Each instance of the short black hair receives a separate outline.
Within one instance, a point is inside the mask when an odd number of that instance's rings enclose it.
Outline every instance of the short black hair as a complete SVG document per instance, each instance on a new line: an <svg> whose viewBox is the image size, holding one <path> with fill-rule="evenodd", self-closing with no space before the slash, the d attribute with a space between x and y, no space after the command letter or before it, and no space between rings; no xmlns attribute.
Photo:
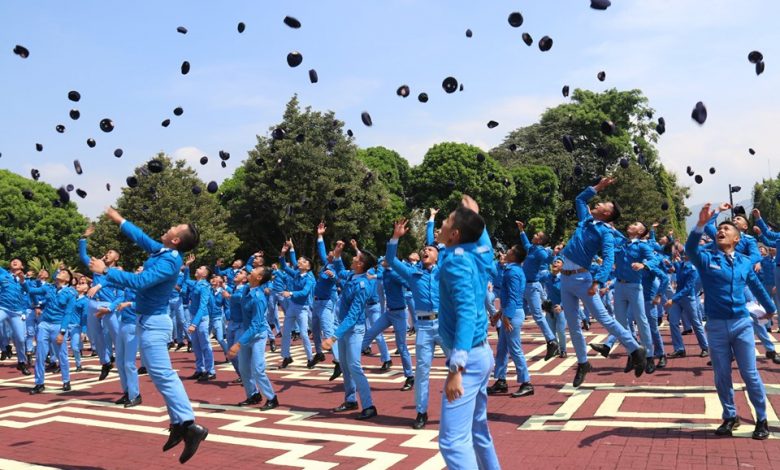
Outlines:
<svg viewBox="0 0 780 470"><path fill-rule="evenodd" d="M374 254L367 250L361 250L361 260L364 265L366 271L377 266L377 258Z"/></svg>
<svg viewBox="0 0 780 470"><path fill-rule="evenodd" d="M525 259L527 255L527 252L524 246L519 244L515 244L509 249L507 253L513 252L515 257L515 262L518 264L522 263Z"/></svg>
<svg viewBox="0 0 780 470"><path fill-rule="evenodd" d="M10 261L17 260L21 262L23 266L27 266L26 265L25 261L20 257L17 256L13 257L12 257Z"/></svg>
<svg viewBox="0 0 780 470"><path fill-rule="evenodd" d="M255 268L252 270L262 269L262 274L260 278L260 283L261 285L266 283L272 280L273 276L273 271L272 269L265 266L261 266L257 268Z"/></svg>
<svg viewBox="0 0 780 470"><path fill-rule="evenodd" d="M177 246L177 250L182 252L186 252L190 251L194 249L198 246L200 240L200 236L199 232L197 228L194 224L187 224L187 230L179 235L179 242Z"/></svg>
<svg viewBox="0 0 780 470"><path fill-rule="evenodd" d="M72 284L74 277L72 271L66 268L67 269L61 269L60 272L65 272L69 275L69 279L68 284Z"/></svg>
<svg viewBox="0 0 780 470"><path fill-rule="evenodd" d="M605 221L606 222L613 222L619 219L621 216L622 209L618 203L614 201L608 201L612 203L613 207L612 213L610 215Z"/></svg>
<svg viewBox="0 0 780 470"><path fill-rule="evenodd" d="M460 206L454 211L453 224L452 228L460 231L460 243L473 243L479 240L485 228L485 223L483 218L476 212L464 206Z"/></svg>
<svg viewBox="0 0 780 470"><path fill-rule="evenodd" d="M734 227L737 231L741 233L741 232L737 226L735 225L733 221L729 220L724 220L718 224L718 228L723 225L728 225Z"/></svg>
<svg viewBox="0 0 780 470"><path fill-rule="evenodd" d="M542 245L546 245L548 244L550 239L548 235L544 232L542 231L540 231L536 233L540 233L540 240Z"/></svg>

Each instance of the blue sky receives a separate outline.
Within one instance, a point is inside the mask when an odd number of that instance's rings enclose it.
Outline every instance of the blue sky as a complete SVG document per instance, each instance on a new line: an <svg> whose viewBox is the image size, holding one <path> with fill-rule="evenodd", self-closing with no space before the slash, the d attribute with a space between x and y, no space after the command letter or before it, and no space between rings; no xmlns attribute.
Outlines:
<svg viewBox="0 0 780 470"><path fill-rule="evenodd" d="M780 102L775 57L780 58L780 34L776 25L780 3L767 0L615 0L608 11L591 10L588 0L504 1L477 2L460 0L306 1L266 2L255 1L75 2L6 0L0 4L0 131L0 166L29 177L30 168L39 168L42 180L57 185L71 183L88 191L88 199L76 201L84 214L94 216L114 200L131 169L160 151L191 161L203 179L220 181L232 173L261 134L280 119L285 103L297 92L302 105L333 110L355 133L358 146L389 146L416 165L432 144L444 141L468 142L489 150L514 128L534 123L546 108L565 102L560 92L562 85L599 90L641 88L668 125L659 145L662 162L693 188L690 203L726 199L729 182L745 188L780 171L774 136ZM555 41L549 53L523 44L521 33L529 32L535 41L547 34ZM697 100L706 103L710 114L704 127L692 122L689 114ZM758 78L746 55L755 48L764 54L767 70ZM465 92L446 95L440 84L449 75L464 84ZM303 65L291 69L284 58L293 49L303 53ZM704 184L697 185L684 174L687 164L704 175ZM509 27L507 16L519 10L526 20L520 28ZM28 47L31 56L24 61L10 52L17 43ZM298 18L304 26L296 31L282 24L286 14ZM116 128L110 135L99 130L100 119L113 118ZM401 100L394 92L402 83L411 86L412 97ZM219 167L218 150L232 153L226 169ZM370 111L374 125L368 129L360 121L361 111ZM71 104L66 95L72 88L81 92L82 101ZM192 63L191 73L183 77L179 70L183 59ZM320 83L309 84L307 70L316 68ZM431 99L426 105L416 101L417 93L426 91ZM72 160L79 159L85 171L80 177L73 169ZM81 110L78 122L67 117L71 107ZM608 73L605 83L595 79L601 69ZM211 158L204 168L197 163L204 154ZM181 118L171 113L178 105L185 109ZM112 152L121 146L125 155L117 160ZM64 135L54 131L57 123L67 126ZM85 144L90 136L98 142L93 150ZM240 20L247 25L242 35L235 28ZM189 28L187 36L175 32L179 25ZM491 130L485 125L493 119L501 125ZM167 129L159 124L167 117L173 122ZM44 145L44 152L35 152L36 142Z"/></svg>

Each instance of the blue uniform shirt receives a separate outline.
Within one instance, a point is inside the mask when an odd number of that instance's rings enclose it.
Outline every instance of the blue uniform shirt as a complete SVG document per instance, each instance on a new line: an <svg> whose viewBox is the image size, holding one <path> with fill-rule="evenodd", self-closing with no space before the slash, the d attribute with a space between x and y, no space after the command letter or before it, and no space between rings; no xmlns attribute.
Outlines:
<svg viewBox="0 0 780 470"><path fill-rule="evenodd" d="M244 283L236 286L232 291L229 303L230 321L234 324L239 324L243 325L243 314L242 303L243 291L249 288L248 284Z"/></svg>
<svg viewBox="0 0 780 470"><path fill-rule="evenodd" d="M45 306L39 321L60 325L60 332L66 332L75 314L75 306L78 293L74 288L70 286L59 288L53 286L46 285L39 287L34 287L28 288L29 292L46 296Z"/></svg>
<svg viewBox="0 0 780 470"><path fill-rule="evenodd" d="M204 279L197 281L190 292L190 311L192 320L191 325L197 325L205 318L210 316L211 311L214 307L214 299L210 284Z"/></svg>
<svg viewBox="0 0 780 470"><path fill-rule="evenodd" d="M335 268L332 262L328 261L324 240L322 238L318 238L317 243L317 250L322 266L316 278L316 284L314 290L314 297L319 300L334 299L337 294L337 280L335 274ZM333 275L329 276L325 271L330 271Z"/></svg>
<svg viewBox="0 0 780 470"><path fill-rule="evenodd" d="M522 264L522 268L525 278L528 283L539 282L541 278L541 272L547 269L548 265L552 262L552 250L542 246L531 243L524 231L521 231L520 240L527 253L526 257Z"/></svg>
<svg viewBox="0 0 780 470"><path fill-rule="evenodd" d="M561 273L554 274L548 271L542 278L541 281L544 285L548 298L552 303L554 305L561 305Z"/></svg>
<svg viewBox="0 0 780 470"><path fill-rule="evenodd" d="M642 270L637 271L632 268L632 263L641 263L646 265L652 262L655 258L653 250L649 244L637 239L633 240L629 240L621 236L616 241L615 261L616 267L616 278L621 281L638 284L642 279Z"/></svg>
<svg viewBox="0 0 780 470"><path fill-rule="evenodd" d="M440 270L438 263L433 265L428 269L422 266L416 266L400 261L397 257L398 239L392 239L388 242L385 258L390 265L391 269L404 279L412 292L416 311L420 311L435 312L439 312L440 300L439 292L440 286L439 280ZM440 264L441 260L441 252L439 262Z"/></svg>
<svg viewBox="0 0 780 470"><path fill-rule="evenodd" d="M515 263L507 263L503 272L501 292L501 307L503 315L511 319L516 315L517 311L523 307L523 301L526 284L525 270Z"/></svg>
<svg viewBox="0 0 780 470"><path fill-rule="evenodd" d="M756 219L756 223L762 231L762 234L766 240L775 242L771 245L765 242L765 244L778 248L775 259L775 265L780 267L780 232L777 232L770 229L762 218Z"/></svg>
<svg viewBox="0 0 780 470"><path fill-rule="evenodd" d="M266 317L268 306L267 299L264 290L267 284L251 288L248 286L241 290L241 294L236 293L236 296L240 295L244 322L249 318L249 322L242 335L238 340L242 347L247 346L254 336L267 334L268 328Z"/></svg>
<svg viewBox="0 0 780 470"><path fill-rule="evenodd" d="M110 267L105 278L113 285L136 290L136 306L138 315L147 315L168 314L170 294L176 284L179 272L183 263L179 251L166 248L159 242L151 238L140 229L130 222L125 220L120 226L121 231L129 238L150 255L143 265L143 271L138 274L126 272Z"/></svg>
<svg viewBox="0 0 780 470"><path fill-rule="evenodd" d="M607 282L614 262L614 238L612 230L608 225L593 218L587 205L588 201L597 193L593 187L588 187L578 195L575 201L576 210L579 222L575 231L563 251L563 256L567 259L586 269L590 266L591 262L596 255L600 253L603 259L602 265L593 277L602 287Z"/></svg>
<svg viewBox="0 0 780 470"><path fill-rule="evenodd" d="M280 257L281 267L289 279L289 284L288 291L292 294L289 298L292 302L298 305L309 305L312 299L314 286L316 282L312 272L302 273L296 268L294 269L288 266L284 257ZM291 261L296 262L295 252L291 249Z"/></svg>
<svg viewBox="0 0 780 470"><path fill-rule="evenodd" d="M692 263L698 270L702 280L702 284L705 294L705 308L708 318L713 319L729 320L749 316L749 312L746 307L745 286L748 286L768 313L774 313L776 309L774 304L753 270L753 263L749 258L735 251L732 257L717 248L713 249L704 249L698 245L703 233L695 229L690 234L685 245L686 252Z"/></svg>
<svg viewBox="0 0 780 470"><path fill-rule="evenodd" d="M29 297L24 290L23 285L16 276L3 268L0 268L0 308L15 312L20 312L26 309Z"/></svg>
<svg viewBox="0 0 780 470"><path fill-rule="evenodd" d="M386 268L383 273L382 281L385 295L387 310L398 310L406 308L404 289L405 290L406 284L403 278L391 268Z"/></svg>
<svg viewBox="0 0 780 470"><path fill-rule="evenodd" d="M122 296L122 289L118 288L107 280L105 275L98 273L92 273L93 287L97 286L101 287L93 298L97 301L113 303L117 298ZM80 238L78 246L80 259L84 265L88 267L91 259L87 253L87 240L84 238Z"/></svg>
<svg viewBox="0 0 780 470"><path fill-rule="evenodd" d="M370 295L369 280L365 273L353 275L351 278L344 286L341 294L338 314L340 322L339 326L334 334L337 339L341 339L345 334L353 329L355 325L361 325L365 323L365 307ZM341 263L341 260L336 260L337 269Z"/></svg>

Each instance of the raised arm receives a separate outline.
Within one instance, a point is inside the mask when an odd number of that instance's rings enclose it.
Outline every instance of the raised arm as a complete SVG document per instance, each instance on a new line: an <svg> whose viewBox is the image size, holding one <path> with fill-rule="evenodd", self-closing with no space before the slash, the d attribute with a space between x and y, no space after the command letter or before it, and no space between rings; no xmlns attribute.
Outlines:
<svg viewBox="0 0 780 470"><path fill-rule="evenodd" d="M409 230L406 219L401 219L394 223L394 229L392 237L387 243L386 250L385 259L393 270L400 276L401 276L410 286L413 280L413 275L415 269L407 265L397 258L397 252L400 237L406 234Z"/></svg>
<svg viewBox="0 0 780 470"><path fill-rule="evenodd" d="M435 218L438 212L438 209L431 208L429 209L430 213L429 218L426 224L426 245L433 245L435 241Z"/></svg>
<svg viewBox="0 0 780 470"><path fill-rule="evenodd" d="M711 210L711 204L707 203L702 208L699 215L699 219L696 227L692 230L687 239L685 245L685 252L693 265L698 269L702 269L706 263L706 255L701 251L699 243L706 227L715 212Z"/></svg>
<svg viewBox="0 0 780 470"><path fill-rule="evenodd" d="M752 213L756 224L767 239L772 240L776 240L780 239L780 232L778 232L771 230L763 219L762 219L760 211L757 209L753 209Z"/></svg>
<svg viewBox="0 0 780 470"><path fill-rule="evenodd" d="M151 287L160 283L178 274L179 267L173 258L165 257L149 269L145 269L140 273L135 273L123 271L116 268L109 268L106 274L106 279L116 286L133 289L137 291Z"/></svg>
<svg viewBox="0 0 780 470"><path fill-rule="evenodd" d="M526 253L531 249L532 245L526 234L524 230L525 228L523 221L516 220L515 223L520 233L520 241L521 245L525 248Z"/></svg>
<svg viewBox="0 0 780 470"><path fill-rule="evenodd" d="M355 326L359 317L364 310L368 299L370 296L367 279L362 279L359 283L359 287L350 305L348 312L342 320L334 335L337 339L341 339L344 335L344 334Z"/></svg>

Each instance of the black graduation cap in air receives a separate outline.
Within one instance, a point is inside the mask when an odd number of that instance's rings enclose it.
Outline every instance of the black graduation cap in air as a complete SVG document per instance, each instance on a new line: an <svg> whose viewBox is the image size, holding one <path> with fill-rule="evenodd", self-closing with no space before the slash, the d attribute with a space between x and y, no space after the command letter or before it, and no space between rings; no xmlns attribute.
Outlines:
<svg viewBox="0 0 780 470"><path fill-rule="evenodd" d="M57 191L58 197L59 197L59 201L63 204L67 204L70 200L70 195L67 190L66 188L61 186Z"/></svg>
<svg viewBox="0 0 780 470"><path fill-rule="evenodd" d="M467 29L465 33L465 34L467 38L471 38L473 35L472 31L471 29Z"/></svg>
<svg viewBox="0 0 780 470"><path fill-rule="evenodd" d="M596 150L596 154L599 158L606 159L609 155L608 151L606 148L602 147L598 147Z"/></svg>
<svg viewBox="0 0 780 470"><path fill-rule="evenodd" d="M191 67L189 62L187 61L183 61L181 65L181 74L184 75L188 74L190 70Z"/></svg>
<svg viewBox="0 0 780 470"><path fill-rule="evenodd" d="M188 31L186 27L182 26L180 26L176 29L179 33L183 34L187 34Z"/></svg>
<svg viewBox="0 0 780 470"><path fill-rule="evenodd" d="M43 151L43 145L39 143L36 143L35 146L36 150L39 152Z"/></svg>
<svg viewBox="0 0 780 470"><path fill-rule="evenodd" d="M749 148L749 150L748 150L750 154L751 155L755 155L756 152L755 151L753 148Z"/></svg>
<svg viewBox="0 0 780 470"><path fill-rule="evenodd" d="M114 124L112 120L107 118L100 120L100 129L104 132L108 133L114 130Z"/></svg>
<svg viewBox="0 0 780 470"><path fill-rule="evenodd" d="M346 190L343 188L339 188L334 191L334 195L337 197L344 197L346 194Z"/></svg>
<svg viewBox="0 0 780 470"><path fill-rule="evenodd" d="M713 167L712 166L709 170L710 175L711 174L715 174L716 173L716 169Z"/></svg>
<svg viewBox="0 0 780 470"><path fill-rule="evenodd" d="M495 179L495 174L492 172L490 172L487 174L488 180L493 181L491 180Z"/></svg>
<svg viewBox="0 0 780 470"><path fill-rule="evenodd" d="M138 185L138 181L136 177L134 176L128 176L126 180L128 187L133 188L137 187Z"/></svg>
<svg viewBox="0 0 780 470"><path fill-rule="evenodd" d="M622 157L619 162L620 166L625 169L627 169L629 166L629 162L628 158Z"/></svg>
<svg viewBox="0 0 780 470"><path fill-rule="evenodd" d="M328 206L329 210L334 211L338 209L338 204L335 200L331 200L328 202Z"/></svg>
<svg viewBox="0 0 780 470"><path fill-rule="evenodd" d="M285 130L281 128L275 128L272 132L272 138L275 140L283 140L286 134Z"/></svg>
<svg viewBox="0 0 780 470"><path fill-rule="evenodd" d="M611 1L609 0L591 0L591 4L590 5L592 9L601 10L605 10L611 5Z"/></svg>
<svg viewBox="0 0 780 470"><path fill-rule="evenodd" d="M71 109L69 112L69 117L73 120L78 120L80 117L80 111L76 109Z"/></svg>
<svg viewBox="0 0 780 470"><path fill-rule="evenodd" d="M539 49L543 52L548 51L552 48L553 44L553 39L548 36L543 36L539 41L538 45Z"/></svg>
<svg viewBox="0 0 780 470"><path fill-rule="evenodd" d="M512 12L508 17L508 21L511 26L516 28L521 26L523 23L523 17L521 13L517 12Z"/></svg>
<svg viewBox="0 0 780 470"><path fill-rule="evenodd" d="M499 123L493 120L491 120L487 123L487 127L490 129L492 129L498 126L499 124Z"/></svg>
<svg viewBox="0 0 780 470"><path fill-rule="evenodd" d="M68 184L66 187L66 189L68 192L72 192L75 188L76 187L72 184Z"/></svg>
<svg viewBox="0 0 780 470"><path fill-rule="evenodd" d="M96 144L95 140L91 138L88 138L87 140L87 144L90 148L94 148Z"/></svg>
<svg viewBox="0 0 780 470"><path fill-rule="evenodd" d="M206 156L202 156L200 159L200 164L203 165L207 164L208 162L208 157Z"/></svg>
<svg viewBox="0 0 780 470"><path fill-rule="evenodd" d="M601 123L601 127L600 128L602 133L609 136L613 135L616 131L616 127L614 123L610 120L606 120Z"/></svg>
<svg viewBox="0 0 780 470"><path fill-rule="evenodd" d="M418 94L418 101L422 103L427 103L429 99L427 93L423 93L425 92Z"/></svg>
<svg viewBox="0 0 780 470"><path fill-rule="evenodd" d="M55 130L59 133L64 133L65 131L65 126L61 124L57 124L59 125L56 125Z"/></svg>
<svg viewBox="0 0 780 470"><path fill-rule="evenodd" d="M477 152L476 159L479 163L483 163L485 160L485 155L482 153L478 153Z"/></svg>
<svg viewBox="0 0 780 470"><path fill-rule="evenodd" d="M220 150L218 154L221 160L226 161L230 159L230 153L226 151L222 150Z"/></svg>
<svg viewBox="0 0 780 470"><path fill-rule="evenodd" d="M170 119L165 118L161 123L161 126L164 127L168 127L170 124Z"/></svg>
<svg viewBox="0 0 780 470"><path fill-rule="evenodd" d="M354 135L353 131L350 129L347 130L347 134L349 137L353 137Z"/></svg>
<svg viewBox="0 0 780 470"><path fill-rule="evenodd" d="M241 22L239 22L237 26L237 29L238 33L242 33L244 32L246 27L245 23Z"/></svg>
<svg viewBox="0 0 780 470"><path fill-rule="evenodd" d="M201 190L200 186L196 185L193 185L191 189L193 194L195 195L199 195L200 194L202 190Z"/></svg>
<svg viewBox="0 0 780 470"><path fill-rule="evenodd" d="M525 32L523 33L522 34L522 39L527 46L531 46L533 43L533 39L529 33Z"/></svg>
<svg viewBox="0 0 780 470"><path fill-rule="evenodd" d="M23 197L27 200L32 200L34 196L32 191L28 189L23 189L22 192Z"/></svg>
<svg viewBox="0 0 780 470"><path fill-rule="evenodd" d="M163 171L164 167L162 161L155 159L148 161L147 166L148 170L152 173L159 173Z"/></svg>
<svg viewBox="0 0 780 470"><path fill-rule="evenodd" d="M16 45L13 50L14 54L15 54L24 59L28 58L29 56L29 50L25 47L20 45Z"/></svg>
<svg viewBox="0 0 780 470"><path fill-rule="evenodd" d="M458 85L458 80L453 77L449 76L444 79L442 83L442 87L446 93L450 94L457 91Z"/></svg>
<svg viewBox="0 0 780 470"><path fill-rule="evenodd" d="M511 152L515 152L517 149L517 145L514 143L513 143L509 145L509 149Z"/></svg>
<svg viewBox="0 0 780 470"><path fill-rule="evenodd" d="M580 166L582 165L577 164L574 169L574 172L575 176L581 176L583 173L583 168Z"/></svg>
<svg viewBox="0 0 780 470"><path fill-rule="evenodd" d="M75 90L71 90L68 94L68 99L71 101L75 102L79 102L81 98L81 96L79 92Z"/></svg>
<svg viewBox="0 0 780 470"><path fill-rule="evenodd" d="M701 184L703 181L703 177L700 175L696 175L695 177L695 181L697 184Z"/></svg>
<svg viewBox="0 0 780 470"><path fill-rule="evenodd" d="M664 211L668 210L669 209L669 205L668 202L664 201L661 205L661 209Z"/></svg>
<svg viewBox="0 0 780 470"><path fill-rule="evenodd" d="M403 85L398 88L396 92L398 96L400 96L404 98L408 97L410 93L410 89L408 85Z"/></svg>
<svg viewBox="0 0 780 470"><path fill-rule="evenodd" d="M225 161L221 161L220 163L222 168L226 168L227 164Z"/></svg>
<svg viewBox="0 0 780 470"><path fill-rule="evenodd" d="M117 158L121 158L123 154L123 150L120 148L118 148L114 150L113 155Z"/></svg>
<svg viewBox="0 0 780 470"><path fill-rule="evenodd" d="M367 111L365 111L361 113L361 119L364 125L369 127L372 126L372 119L370 115Z"/></svg>
<svg viewBox="0 0 780 470"><path fill-rule="evenodd" d="M765 63L762 61L759 62L755 64L755 69L756 75L761 75L764 71L765 67Z"/></svg>
<svg viewBox="0 0 780 470"><path fill-rule="evenodd" d="M606 72L604 71L599 71L597 75L598 80L602 82L605 80L606 76Z"/></svg>
<svg viewBox="0 0 780 470"><path fill-rule="evenodd" d="M106 183L106 185L105 186L107 191L110 191L111 190L111 186L110 183Z"/></svg>
<svg viewBox="0 0 780 470"><path fill-rule="evenodd" d="M31 170L31 177L37 182L40 177L40 171L34 168L32 169Z"/></svg>
<svg viewBox="0 0 780 470"><path fill-rule="evenodd" d="M207 186L207 190L208 192L213 194L217 192L218 190L218 184L214 181L210 181Z"/></svg>
<svg viewBox="0 0 780 470"><path fill-rule="evenodd" d="M173 114L176 116L181 116L183 113L184 112L182 107L177 107L173 110Z"/></svg>
<svg viewBox="0 0 780 470"><path fill-rule="evenodd" d="M750 63L756 64L762 61L763 61L763 54L760 52L756 50L752 51L748 54L748 59Z"/></svg>
<svg viewBox="0 0 780 470"><path fill-rule="evenodd" d="M308 73L310 82L313 84L318 82L318 74L316 70L314 69L310 69Z"/></svg>
<svg viewBox="0 0 780 470"><path fill-rule="evenodd" d="M83 170L81 165L78 159L73 162L76 173L80 175L83 173Z"/></svg>
<svg viewBox="0 0 780 470"><path fill-rule="evenodd" d="M295 138L295 140L297 143L301 143L305 142L305 134L303 133L298 133Z"/></svg>
<svg viewBox="0 0 780 470"><path fill-rule="evenodd" d="M289 27L295 29L297 29L301 27L301 22L295 18L290 16L286 16L283 21Z"/></svg>
<svg viewBox="0 0 780 470"><path fill-rule="evenodd" d="M700 101L701 102L697 102L691 114L691 118L697 122L698 124L703 125L707 118L707 110L704 104Z"/></svg>
<svg viewBox="0 0 780 470"><path fill-rule="evenodd" d="M564 97L568 97L569 93L569 87L568 85L564 85L562 89L562 94Z"/></svg>
<svg viewBox="0 0 780 470"><path fill-rule="evenodd" d="M302 63L303 59L302 55L298 52L294 51L287 54L287 62L289 66L294 68L298 66Z"/></svg>
<svg viewBox="0 0 780 470"><path fill-rule="evenodd" d="M573 150L573 140L571 136L569 135L563 135L562 140L563 144L566 150L571 153Z"/></svg>
<svg viewBox="0 0 780 470"><path fill-rule="evenodd" d="M83 189L79 188L77 190L76 188L76 193L79 197L83 199L86 198L87 194Z"/></svg>

